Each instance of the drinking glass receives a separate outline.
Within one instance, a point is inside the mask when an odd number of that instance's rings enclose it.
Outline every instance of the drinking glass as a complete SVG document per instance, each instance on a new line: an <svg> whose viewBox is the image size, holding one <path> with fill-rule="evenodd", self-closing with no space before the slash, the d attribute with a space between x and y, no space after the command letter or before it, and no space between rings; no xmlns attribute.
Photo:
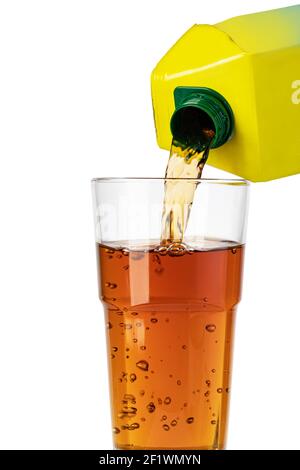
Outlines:
<svg viewBox="0 0 300 470"><path fill-rule="evenodd" d="M240 301L249 185L245 180L187 179L183 182L189 192L195 191L194 198L183 240L168 243L160 241L165 184L178 184L177 179L153 178L100 178L92 180L98 266L99 294L105 316L114 445L118 449L224 449L229 399L234 324L237 305Z"/></svg>

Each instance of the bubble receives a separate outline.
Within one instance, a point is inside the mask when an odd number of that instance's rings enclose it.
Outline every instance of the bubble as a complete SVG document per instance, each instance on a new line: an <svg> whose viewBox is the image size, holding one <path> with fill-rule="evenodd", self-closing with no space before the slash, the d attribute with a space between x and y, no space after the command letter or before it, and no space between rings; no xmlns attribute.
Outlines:
<svg viewBox="0 0 300 470"><path fill-rule="evenodd" d="M115 252L115 250L111 248L109 249L105 249L105 252L109 254L114 254Z"/></svg>
<svg viewBox="0 0 300 470"><path fill-rule="evenodd" d="M118 254L117 253L116 258L121 259L122 258L122 254Z"/></svg>
<svg viewBox="0 0 300 470"><path fill-rule="evenodd" d="M206 297L204 297L203 300L204 302L208 302L208 298Z"/></svg>
<svg viewBox="0 0 300 470"><path fill-rule="evenodd" d="M132 373L129 377L130 377L130 382L134 382L137 378L136 374Z"/></svg>
<svg viewBox="0 0 300 470"><path fill-rule="evenodd" d="M141 360L137 362L136 365L138 368L144 371L148 371L149 367L149 363L148 362L144 360Z"/></svg>
<svg viewBox="0 0 300 470"><path fill-rule="evenodd" d="M159 320L155 318L151 318L150 322L151 321L153 323L157 323L158 321Z"/></svg>
<svg viewBox="0 0 300 470"><path fill-rule="evenodd" d="M143 417L141 417L141 421L144 422L147 420Z"/></svg>
<svg viewBox="0 0 300 470"><path fill-rule="evenodd" d="M216 369L212 369L211 372L214 373L216 372Z"/></svg>
<svg viewBox="0 0 300 470"><path fill-rule="evenodd" d="M121 268L124 270L128 270L129 269L129 265L125 265Z"/></svg>
<svg viewBox="0 0 300 470"><path fill-rule="evenodd" d="M113 354L111 354L111 359L114 359L115 357L115 355Z"/></svg>
<svg viewBox="0 0 300 470"><path fill-rule="evenodd" d="M122 252L123 256L128 256L129 254L129 250L125 248L121 250L123 251Z"/></svg>
<svg viewBox="0 0 300 470"><path fill-rule="evenodd" d="M112 327L112 326L111 322L108 322L107 325L107 329L111 329Z"/></svg>
<svg viewBox="0 0 300 470"><path fill-rule="evenodd" d="M161 419L163 421L167 420L167 416L165 415L163 415Z"/></svg>
<svg viewBox="0 0 300 470"><path fill-rule="evenodd" d="M136 316L138 315L138 312L131 312L131 315Z"/></svg>
<svg viewBox="0 0 300 470"><path fill-rule="evenodd" d="M234 248L231 250L232 254L236 254L237 250Z"/></svg>
<svg viewBox="0 0 300 470"><path fill-rule="evenodd" d="M217 391L217 393L221 394L223 392L223 388L218 388Z"/></svg>
<svg viewBox="0 0 300 470"><path fill-rule="evenodd" d="M210 392L208 391L206 392L205 392L204 396L207 397L209 396Z"/></svg>
<svg viewBox="0 0 300 470"><path fill-rule="evenodd" d="M215 417L216 416L215 413L212 413L212 416Z"/></svg>
<svg viewBox="0 0 300 470"><path fill-rule="evenodd" d="M160 266L160 267L155 268L155 272L160 275L161 274L164 272L164 268Z"/></svg>
<svg viewBox="0 0 300 470"><path fill-rule="evenodd" d="M116 434L120 433L120 429L118 427L114 427L113 429L113 433Z"/></svg>
<svg viewBox="0 0 300 470"><path fill-rule="evenodd" d="M127 353L129 351L131 350L128 348L126 348Z"/></svg>
<svg viewBox="0 0 300 470"><path fill-rule="evenodd" d="M182 345L182 349L186 350L187 348L187 346L186 345Z"/></svg>
<svg viewBox="0 0 300 470"><path fill-rule="evenodd" d="M133 338L133 342L136 343L139 341L135 338Z"/></svg>
<svg viewBox="0 0 300 470"><path fill-rule="evenodd" d="M142 325L142 323L140 322L136 322L135 326L137 327L141 327Z"/></svg>
<svg viewBox="0 0 300 470"><path fill-rule="evenodd" d="M136 251L137 252L131 252L130 255L130 259L135 260L133 261L137 261L140 260L144 258L145 254L144 252L140 252Z"/></svg>
<svg viewBox="0 0 300 470"><path fill-rule="evenodd" d="M169 318L167 318L164 320L168 323L170 321Z"/></svg>
<svg viewBox="0 0 300 470"><path fill-rule="evenodd" d="M168 250L166 246L159 246L155 248L154 251L160 255L160 256L164 256L166 255Z"/></svg>
<svg viewBox="0 0 300 470"><path fill-rule="evenodd" d="M176 426L177 424L177 419L176 421L175 419L171 421L171 426Z"/></svg>
<svg viewBox="0 0 300 470"><path fill-rule="evenodd" d="M154 412L156 408L154 403L152 402L151 402L147 405L147 409L149 413L153 413Z"/></svg>
<svg viewBox="0 0 300 470"><path fill-rule="evenodd" d="M145 395L145 391L144 390L140 390L140 392L139 392L141 396L144 396Z"/></svg>
<svg viewBox="0 0 300 470"><path fill-rule="evenodd" d="M130 402L134 404L136 403L135 396L131 394L125 394L123 398L123 403L127 403Z"/></svg>
<svg viewBox="0 0 300 470"><path fill-rule="evenodd" d="M161 405L162 405L163 402L161 398L158 398L158 404Z"/></svg>
<svg viewBox="0 0 300 470"><path fill-rule="evenodd" d="M113 347L112 350L113 352L117 352L118 350L118 348L117 347Z"/></svg>
<svg viewBox="0 0 300 470"><path fill-rule="evenodd" d="M173 375L171 374L168 376L171 378L173 378Z"/></svg>
<svg viewBox="0 0 300 470"><path fill-rule="evenodd" d="M129 425L123 425L121 428L121 429L126 430L134 430L139 428L141 426L137 423L133 423Z"/></svg>
<svg viewBox="0 0 300 470"><path fill-rule="evenodd" d="M214 332L216 330L216 326L213 324L209 324L205 326L205 329L209 332Z"/></svg>
<svg viewBox="0 0 300 470"><path fill-rule="evenodd" d="M217 423L216 420L212 420L211 423L213 425L215 425Z"/></svg>
<svg viewBox="0 0 300 470"><path fill-rule="evenodd" d="M175 242L169 245L167 251L168 255L173 256L180 256L184 255L187 251L187 247L184 244Z"/></svg>
<svg viewBox="0 0 300 470"><path fill-rule="evenodd" d="M194 421L194 417L190 417L186 419L186 421L188 424L192 424Z"/></svg>
<svg viewBox="0 0 300 470"><path fill-rule="evenodd" d="M169 431L170 428L169 427L167 424L165 424L162 426L165 431Z"/></svg>
<svg viewBox="0 0 300 470"><path fill-rule="evenodd" d="M164 404L169 405L171 403L171 399L168 395L164 400Z"/></svg>
<svg viewBox="0 0 300 470"><path fill-rule="evenodd" d="M129 359L130 356L128 355L126 355L126 359Z"/></svg>
<svg viewBox="0 0 300 470"><path fill-rule="evenodd" d="M208 387L210 387L211 383L211 381L210 380L206 380L206 382L205 382Z"/></svg>
<svg viewBox="0 0 300 470"><path fill-rule="evenodd" d="M182 380L177 380L177 385L179 385L180 386L182 382L180 381Z"/></svg>
<svg viewBox="0 0 300 470"><path fill-rule="evenodd" d="M160 258L158 254L155 254L153 257L153 262L155 262L159 264L161 264L161 262Z"/></svg>
<svg viewBox="0 0 300 470"><path fill-rule="evenodd" d="M182 405L185 407L187 407L188 403L186 402Z"/></svg>
<svg viewBox="0 0 300 470"><path fill-rule="evenodd" d="M110 286L110 282L105 282L105 287L109 287Z"/></svg>
<svg viewBox="0 0 300 470"><path fill-rule="evenodd" d="M110 289L114 289L117 288L117 284L113 283L110 283L109 287Z"/></svg>
<svg viewBox="0 0 300 470"><path fill-rule="evenodd" d="M230 388L226 388L226 393L229 393L230 392Z"/></svg>
<svg viewBox="0 0 300 470"><path fill-rule="evenodd" d="M143 377L146 379L146 380L150 378L146 375L146 376Z"/></svg>
<svg viewBox="0 0 300 470"><path fill-rule="evenodd" d="M142 350L146 350L146 346L140 346L141 351Z"/></svg>

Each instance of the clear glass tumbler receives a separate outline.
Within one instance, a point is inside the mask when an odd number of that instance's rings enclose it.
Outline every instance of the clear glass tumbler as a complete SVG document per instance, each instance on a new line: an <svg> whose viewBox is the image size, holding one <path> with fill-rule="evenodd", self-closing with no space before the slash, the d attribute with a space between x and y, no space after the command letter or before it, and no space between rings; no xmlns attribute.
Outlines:
<svg viewBox="0 0 300 470"><path fill-rule="evenodd" d="M230 389L231 362L234 324L236 308L240 300L248 193L248 183L243 180L202 180L187 179L184 184L191 185L190 191L196 190L183 242L164 244L160 243L163 202L166 178L108 178L92 180L98 265L99 295L105 311L114 444L116 449L223 449L225 445L226 426Z"/></svg>

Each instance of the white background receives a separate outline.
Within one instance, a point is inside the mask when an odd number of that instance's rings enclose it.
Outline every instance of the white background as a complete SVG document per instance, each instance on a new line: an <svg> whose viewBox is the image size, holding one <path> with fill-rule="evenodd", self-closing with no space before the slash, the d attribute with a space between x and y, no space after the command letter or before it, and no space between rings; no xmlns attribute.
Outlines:
<svg viewBox="0 0 300 470"><path fill-rule="evenodd" d="M290 5L289 1L277 0L242 1L159 0L96 1L82 0L18 1L9 0L0 2L0 203L1 207L0 232L0 447L6 449L111 449L103 312L97 297L96 271L90 187L90 178L98 176L163 176L168 154L156 146L150 92L150 73L155 64L173 43L194 23L213 23L235 15ZM243 297L238 313L228 449L300 449L299 423L300 419L299 388L300 323L299 306L300 226L299 221L300 175L268 183L252 185ZM205 177L220 176L217 170L206 168Z"/></svg>

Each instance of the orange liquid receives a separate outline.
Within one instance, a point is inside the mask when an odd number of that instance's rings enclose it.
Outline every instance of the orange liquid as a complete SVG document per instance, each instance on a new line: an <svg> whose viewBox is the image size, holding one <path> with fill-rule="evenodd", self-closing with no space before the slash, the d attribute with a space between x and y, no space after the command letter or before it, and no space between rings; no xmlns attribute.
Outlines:
<svg viewBox="0 0 300 470"><path fill-rule="evenodd" d="M175 243L168 252L165 246L156 250L150 247L143 247L131 250L102 245L97 245L100 297L104 305L107 328L107 339L112 407L112 417L115 447L121 449L224 449L229 395L232 344L235 310L240 298L241 275L244 247L220 241L219 246L211 249L187 250L181 251Z"/></svg>

